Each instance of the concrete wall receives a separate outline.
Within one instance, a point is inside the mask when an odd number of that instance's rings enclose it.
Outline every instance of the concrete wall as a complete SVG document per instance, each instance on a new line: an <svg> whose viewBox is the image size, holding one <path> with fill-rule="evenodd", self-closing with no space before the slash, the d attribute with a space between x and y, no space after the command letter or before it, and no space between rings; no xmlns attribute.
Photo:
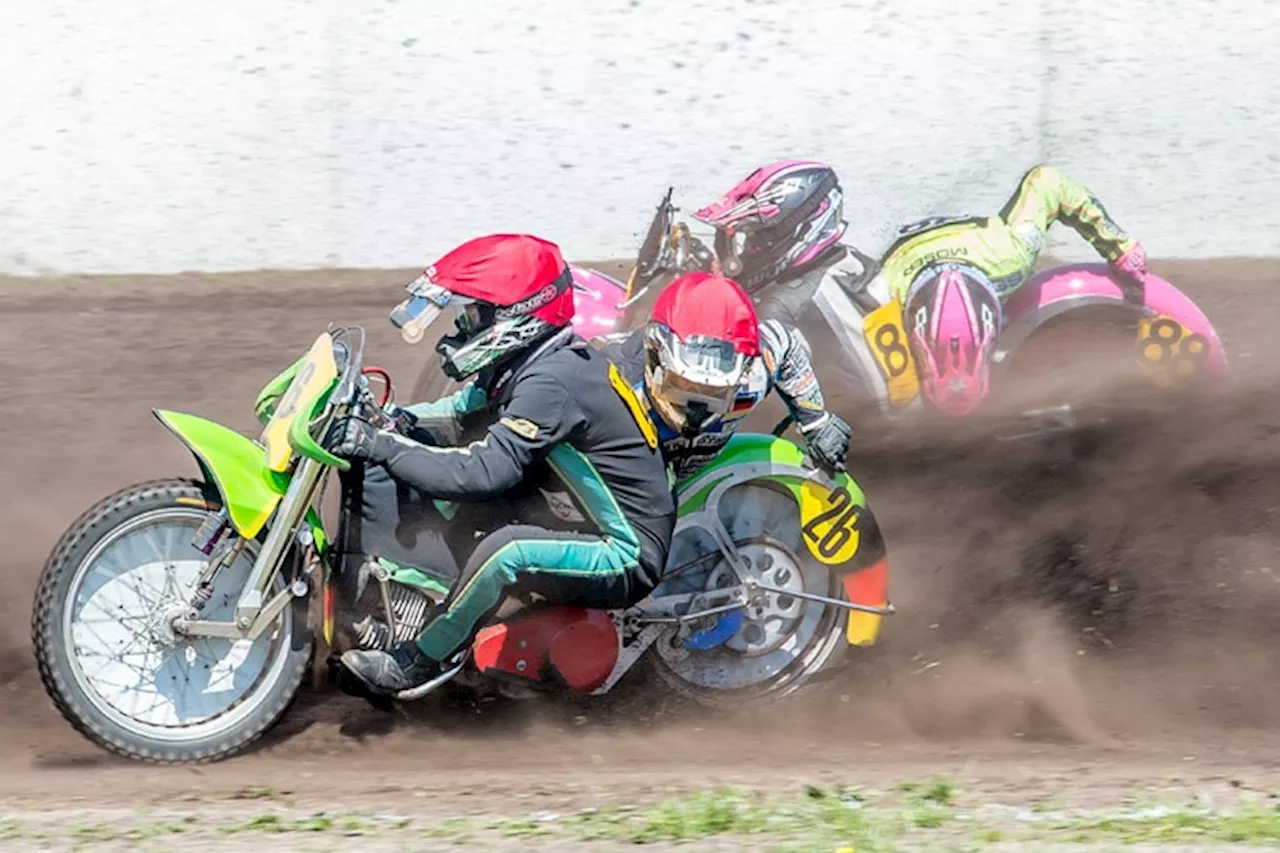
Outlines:
<svg viewBox="0 0 1280 853"><path fill-rule="evenodd" d="M1084 0L1066 5L1039 0L340 0L3 0L0 4L0 92L5 106L0 141L0 273L147 272L424 264L459 240L492 230L530 230L557 239L573 257L629 256L661 192L670 182L688 209L719 194L761 161L786 156L823 157L837 166L848 188L852 239L874 249L901 220L932 213L993 210L1030 164L1050 160L1087 182L1156 257L1272 255L1280 248L1280 9L1272 0ZM1079 242L1067 235L1054 251L1080 257Z"/></svg>

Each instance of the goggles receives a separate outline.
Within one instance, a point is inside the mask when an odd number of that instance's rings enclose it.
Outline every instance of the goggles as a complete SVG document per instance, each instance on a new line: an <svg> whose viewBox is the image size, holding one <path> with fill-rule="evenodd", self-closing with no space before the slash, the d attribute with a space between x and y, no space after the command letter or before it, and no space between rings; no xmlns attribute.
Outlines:
<svg viewBox="0 0 1280 853"><path fill-rule="evenodd" d="M392 309L389 315L390 323L401 331L402 339L411 344L419 342L423 337L427 328L435 321L446 308L452 308L456 314L455 320L459 330L468 335L481 326L480 307L472 299L456 295L434 283L424 274L407 284L405 288L411 296Z"/></svg>
<svg viewBox="0 0 1280 853"><path fill-rule="evenodd" d="M694 404L702 404L709 412L719 415L727 414L732 410L749 359L729 342L712 338L694 337L687 341L681 341L673 335L660 333L661 355L655 377L655 392L674 405L684 407Z"/></svg>

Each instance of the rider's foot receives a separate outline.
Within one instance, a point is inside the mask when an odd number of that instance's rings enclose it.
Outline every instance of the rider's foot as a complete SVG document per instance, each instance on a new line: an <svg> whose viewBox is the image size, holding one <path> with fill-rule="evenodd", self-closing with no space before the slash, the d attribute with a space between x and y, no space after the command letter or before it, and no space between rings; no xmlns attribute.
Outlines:
<svg viewBox="0 0 1280 853"><path fill-rule="evenodd" d="M439 662L423 654L413 640L394 647L390 652L375 650L349 650L342 655L341 660L344 666L372 689L388 695L419 686L438 676L442 669Z"/></svg>

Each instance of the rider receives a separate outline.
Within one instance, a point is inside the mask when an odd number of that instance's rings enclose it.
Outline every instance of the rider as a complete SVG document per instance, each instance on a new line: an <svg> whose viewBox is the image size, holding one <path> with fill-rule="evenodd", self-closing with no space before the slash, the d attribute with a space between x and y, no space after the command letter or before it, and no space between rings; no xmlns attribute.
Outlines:
<svg viewBox="0 0 1280 853"><path fill-rule="evenodd" d="M657 296L647 325L606 346L604 352L621 367L626 378L646 394L668 462L678 479L688 476L715 457L743 420L775 388L795 420L815 463L831 472L845 470L850 426L826 408L822 392L811 363L808 344L799 331L772 320L760 323L750 297L731 279L704 272L692 272L675 279Z"/></svg>
<svg viewBox="0 0 1280 853"><path fill-rule="evenodd" d="M556 245L528 235L492 235L471 240L445 255L406 288L413 295L391 313L394 324L424 329L444 308L454 309L457 334L442 337L436 349L450 378L470 380L456 399L458 411L490 408L497 418L482 439L461 447L430 447L355 417L336 422L325 443L336 455L383 466L392 478L422 493L448 500L480 502L527 484L566 488L593 529L589 534L513 524L490 533L476 547L447 596L417 638L387 651L350 650L342 655L343 664L377 693L390 694L422 685L442 673L510 593L534 591L551 603L618 609L641 599L653 589L664 567L675 518L674 500L652 422L632 391L605 357L575 336L569 326L574 309L570 272Z"/></svg>
<svg viewBox="0 0 1280 853"><path fill-rule="evenodd" d="M998 216L932 218L903 228L875 271L869 258L838 242L844 233L841 186L832 167L817 161L783 161L760 167L716 202L697 211L694 218L715 228L715 251L724 270L752 293L762 317L777 318L808 328L815 326L831 329L846 360L839 363L839 387L860 388L882 407L913 405L917 396L917 381L902 381L909 361L894 333L872 347L863 328L865 316L881 306L896 300L910 329L909 344L924 397L947 414L967 415L986 395L991 359L1001 327L1003 303L1031 277L1048 228L1059 219L1088 241L1124 279L1141 283L1146 276L1146 256L1141 244L1118 227L1089 190L1050 165L1038 165L1027 172Z"/></svg>

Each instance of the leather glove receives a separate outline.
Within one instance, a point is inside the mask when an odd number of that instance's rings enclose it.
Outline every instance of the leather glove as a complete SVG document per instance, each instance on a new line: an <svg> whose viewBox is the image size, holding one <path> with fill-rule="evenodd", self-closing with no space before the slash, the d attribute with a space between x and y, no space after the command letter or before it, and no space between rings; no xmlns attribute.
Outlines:
<svg viewBox="0 0 1280 853"><path fill-rule="evenodd" d="M367 422L355 417L346 417L337 420L331 425L322 444L333 455L350 460L366 460L376 462L384 461L385 457L380 451L379 432L375 427Z"/></svg>
<svg viewBox="0 0 1280 853"><path fill-rule="evenodd" d="M394 405L388 410L380 406L369 389L367 377L362 377L362 382L359 388L357 404L353 410L360 418L365 420L378 429L389 430L405 435L416 426L418 418L408 410Z"/></svg>
<svg viewBox="0 0 1280 853"><path fill-rule="evenodd" d="M822 418L806 427L802 426L800 430L805 439L810 454L816 465L832 474L845 471L848 452L848 444L852 431L848 423L828 411Z"/></svg>
<svg viewBox="0 0 1280 853"><path fill-rule="evenodd" d="M386 428L393 430L402 435L406 435L417 426L418 417L407 409L398 406L393 408L388 414L389 422Z"/></svg>

